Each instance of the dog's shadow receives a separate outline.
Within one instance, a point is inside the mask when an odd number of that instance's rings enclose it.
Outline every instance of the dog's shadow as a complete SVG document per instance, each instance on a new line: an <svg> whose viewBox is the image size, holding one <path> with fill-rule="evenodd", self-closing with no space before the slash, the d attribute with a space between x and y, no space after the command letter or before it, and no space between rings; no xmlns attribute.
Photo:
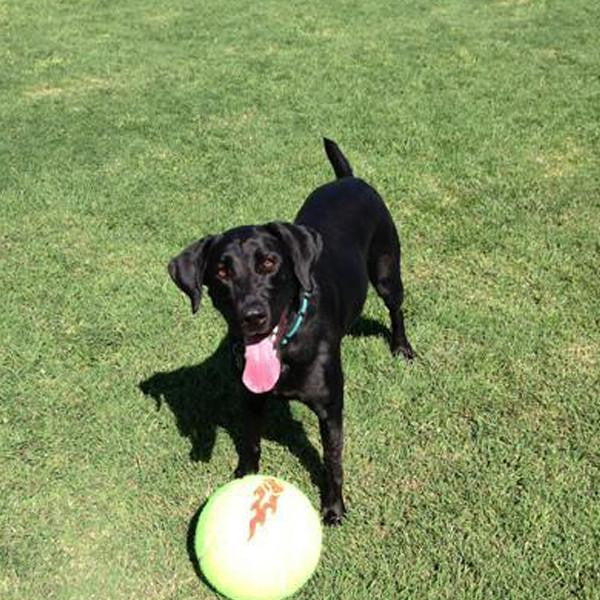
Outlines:
<svg viewBox="0 0 600 600"><path fill-rule="evenodd" d="M182 367L172 371L158 372L139 384L140 390L155 401L157 411L167 406L175 417L179 433L190 441L190 459L195 462L210 462L218 429L223 428L231 438L239 456L242 448L243 414L239 399L239 375L233 367L229 338L225 337L212 355L198 365ZM288 402L274 399L268 405L262 437L287 447L308 471L312 481L323 495L325 479L320 454L308 439L301 423L292 416Z"/></svg>
<svg viewBox="0 0 600 600"><path fill-rule="evenodd" d="M223 428L233 440L239 457L242 446L242 412L239 400L239 374L234 371L229 340L225 337L213 354L201 363L194 366L185 366L172 371L156 373L139 384L140 390L155 401L157 411L166 405L175 417L179 433L190 440L190 460L207 462L211 459L218 428ZM272 400L268 405L263 437L287 447L307 470L314 485L318 487L322 498L325 490L325 476L320 453L309 441L301 423L292 417L288 401ZM387 330L378 321L360 318L348 334L354 337L371 336L389 337Z"/></svg>
<svg viewBox="0 0 600 600"><path fill-rule="evenodd" d="M197 366L187 366L171 371L156 373L139 384L140 391L154 400L157 411L166 405L176 418L179 433L190 440L190 460L207 462L211 459L218 427L225 429L233 441L239 456L242 442L242 412L239 400L239 374L233 370L230 343L226 336L211 356ZM320 454L308 439L301 423L292 417L288 401L271 401L268 406L263 436L287 447L299 460L309 473L313 483L319 490L322 500L325 492L325 475ZM378 322L370 319L360 318L348 334L353 337L378 336L389 340L389 332ZM198 577L212 588L201 572L194 547L196 525L204 504L193 517L188 528L187 547L191 562Z"/></svg>
<svg viewBox="0 0 600 600"><path fill-rule="evenodd" d="M391 341L391 334L388 328L386 328L383 324L376 320L364 317L359 317L354 323L348 332L348 336L353 337L381 337L389 344Z"/></svg>

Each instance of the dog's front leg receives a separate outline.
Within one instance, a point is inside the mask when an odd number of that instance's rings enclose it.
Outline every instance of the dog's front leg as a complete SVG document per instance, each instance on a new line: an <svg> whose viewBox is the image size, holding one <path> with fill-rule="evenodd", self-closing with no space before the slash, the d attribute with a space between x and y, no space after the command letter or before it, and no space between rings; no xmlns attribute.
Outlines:
<svg viewBox="0 0 600 600"><path fill-rule="evenodd" d="M328 411L327 417L319 418L319 424L323 448L327 483L322 508L322 514L324 522L329 525L336 525L340 523L346 510L344 504L342 492L343 478L342 454L343 446L343 430L341 410Z"/></svg>
<svg viewBox="0 0 600 600"><path fill-rule="evenodd" d="M323 450L323 457L326 474L326 486L322 504L322 514L324 522L329 525L336 525L340 523L346 511L342 494L343 476L342 454L343 450L343 377L340 361L334 359L325 369L325 385L327 393L312 404L313 408L319 419L319 426Z"/></svg>
<svg viewBox="0 0 600 600"><path fill-rule="evenodd" d="M243 435L239 452L239 460L237 468L235 469L234 476L238 478L245 475L258 472L261 452L261 436L266 404L266 399L264 395L257 395L246 392L242 396L243 412Z"/></svg>

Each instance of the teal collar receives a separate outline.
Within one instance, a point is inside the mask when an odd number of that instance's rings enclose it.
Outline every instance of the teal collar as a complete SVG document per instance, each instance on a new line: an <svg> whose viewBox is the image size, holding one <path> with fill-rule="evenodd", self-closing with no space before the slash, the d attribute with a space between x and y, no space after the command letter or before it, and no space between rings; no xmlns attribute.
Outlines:
<svg viewBox="0 0 600 600"><path fill-rule="evenodd" d="M282 338L279 346L284 347L294 338L304 321L308 309L309 303L310 293L306 292L302 292L302 298L300 307L290 328Z"/></svg>

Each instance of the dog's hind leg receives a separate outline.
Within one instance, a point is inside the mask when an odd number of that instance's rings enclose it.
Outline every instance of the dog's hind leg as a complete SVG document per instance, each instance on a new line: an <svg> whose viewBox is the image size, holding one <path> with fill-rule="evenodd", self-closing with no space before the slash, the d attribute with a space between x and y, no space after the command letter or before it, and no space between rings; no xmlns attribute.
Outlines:
<svg viewBox="0 0 600 600"><path fill-rule="evenodd" d="M395 227L391 221L386 220L378 226L378 230L373 238L369 252L368 263L369 277L378 294L383 300L389 312L391 321L391 350L394 355L401 353L405 358L411 360L414 356L414 352L406 336L402 306L404 294L400 268L400 246L398 236Z"/></svg>

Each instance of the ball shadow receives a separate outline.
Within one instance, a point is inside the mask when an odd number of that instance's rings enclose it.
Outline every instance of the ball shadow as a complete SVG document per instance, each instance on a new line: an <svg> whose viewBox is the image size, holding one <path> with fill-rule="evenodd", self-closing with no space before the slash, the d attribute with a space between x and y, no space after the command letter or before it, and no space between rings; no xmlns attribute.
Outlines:
<svg viewBox="0 0 600 600"><path fill-rule="evenodd" d="M197 526L200 516L208 501L206 498L192 518L188 527L186 545L189 558L198 579L210 589L217 594L219 593L205 576L201 570L195 546L195 539Z"/></svg>

